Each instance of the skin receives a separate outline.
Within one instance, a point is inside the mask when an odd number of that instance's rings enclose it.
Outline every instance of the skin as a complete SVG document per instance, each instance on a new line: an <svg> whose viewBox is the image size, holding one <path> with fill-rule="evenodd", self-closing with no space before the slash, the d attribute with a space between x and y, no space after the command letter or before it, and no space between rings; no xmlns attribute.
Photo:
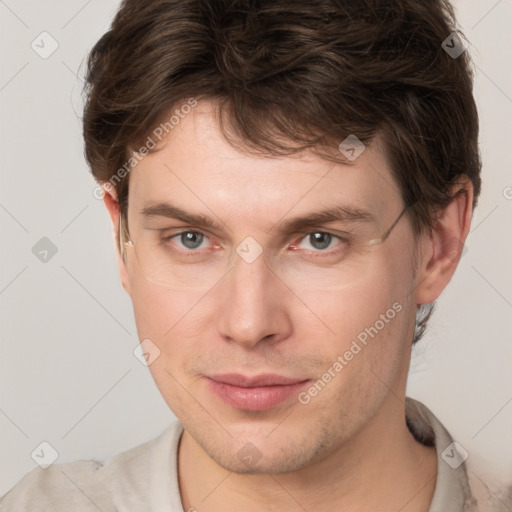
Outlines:
<svg viewBox="0 0 512 512"><path fill-rule="evenodd" d="M223 138L211 103L203 100L174 129L160 151L147 156L131 171L128 222L135 243L149 234L139 211L152 202L165 201L188 211L211 216L223 226L209 232L203 259L181 264L176 282L165 287L147 280L133 247L127 247L126 263L118 256L122 284L132 300L140 340L149 338L161 352L149 368L162 396L184 426L178 454L179 483L184 510L213 511L258 510L359 511L427 511L434 490L437 465L435 450L417 443L405 425L404 398L417 305L434 301L452 278L470 225L473 188L464 178L457 187L464 190L439 214L433 230L415 238L408 216L403 216L385 242L347 257L341 271L332 271L332 261L321 266L317 250L308 242L307 233L336 229L336 222L285 237L279 230L278 221L304 215L335 205L355 205L371 212L378 221L353 225L362 232L381 233L394 221L404 206L378 136L351 165L328 161L308 152L280 158L238 152ZM226 404L208 389L205 373L277 374L317 381L350 346L353 340L397 302L403 309L306 405L294 398L265 412L244 411ZM263 254L250 264L237 255L235 248L249 235L263 248ZM119 207L114 190L106 190L105 200L116 234L119 227ZM146 226L174 228L173 234L194 227L181 221L152 218ZM237 454L249 442L260 458L249 466ZM174 244L186 251L177 238Z"/></svg>

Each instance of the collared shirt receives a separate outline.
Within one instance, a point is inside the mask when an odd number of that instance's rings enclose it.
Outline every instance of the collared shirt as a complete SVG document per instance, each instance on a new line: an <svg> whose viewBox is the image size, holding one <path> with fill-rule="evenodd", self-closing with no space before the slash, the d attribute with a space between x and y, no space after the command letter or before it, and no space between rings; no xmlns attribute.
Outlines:
<svg viewBox="0 0 512 512"><path fill-rule="evenodd" d="M0 501L0 511L5 512L99 512L184 512L179 493L177 466L178 447L183 428L180 422L176 421L157 437L143 444L114 456L104 462L86 460L53 465L46 469L37 467L26 475ZM418 401L406 397L406 418L409 429L418 441L426 445L436 445L438 471L435 489L429 512L466 512L478 510L469 488L463 453L457 447L449 433L429 409Z"/></svg>

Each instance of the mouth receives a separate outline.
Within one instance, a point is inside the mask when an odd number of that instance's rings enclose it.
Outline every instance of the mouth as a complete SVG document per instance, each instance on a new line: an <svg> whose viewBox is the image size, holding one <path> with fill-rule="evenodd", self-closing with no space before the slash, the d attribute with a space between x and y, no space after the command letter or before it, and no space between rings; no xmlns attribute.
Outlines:
<svg viewBox="0 0 512 512"><path fill-rule="evenodd" d="M295 396L310 383L311 379L294 378L273 374L264 374L251 377L239 374L219 374L204 377L211 392L221 399L227 404L237 409L249 411L263 411L271 409Z"/></svg>

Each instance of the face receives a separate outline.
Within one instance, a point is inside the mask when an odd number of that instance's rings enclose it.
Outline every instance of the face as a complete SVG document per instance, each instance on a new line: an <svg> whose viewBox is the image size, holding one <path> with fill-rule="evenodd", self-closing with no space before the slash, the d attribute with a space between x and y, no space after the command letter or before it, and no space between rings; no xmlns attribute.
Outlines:
<svg viewBox="0 0 512 512"><path fill-rule="evenodd" d="M224 140L208 102L200 102L174 129L162 150L145 157L131 170L128 217L132 247L127 247L126 266L122 264L123 282L132 299L140 340L149 339L159 354L149 367L163 398L202 449L221 466L235 472L276 473L299 470L331 454L358 435L385 404L392 390L400 395L404 392L416 307L413 289L414 236L406 214L383 243L365 243L382 235L405 208L378 138L351 164L335 163L306 152L294 157L269 158L238 152ZM338 216L312 218L324 210L336 211Z"/></svg>

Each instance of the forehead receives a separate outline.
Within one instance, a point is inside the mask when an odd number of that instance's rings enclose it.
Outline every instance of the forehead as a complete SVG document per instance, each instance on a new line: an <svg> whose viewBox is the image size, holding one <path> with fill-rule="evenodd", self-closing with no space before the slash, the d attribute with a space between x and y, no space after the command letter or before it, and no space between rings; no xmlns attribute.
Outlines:
<svg viewBox="0 0 512 512"><path fill-rule="evenodd" d="M132 169L130 177L130 203L140 208L148 203L171 201L174 205L204 213L208 210L239 217L243 214L254 221L267 215L284 217L288 212L301 213L320 207L345 206L363 207L376 215L386 210L390 204L401 202L398 187L389 167L382 142L377 136L352 163L343 163L344 156L340 153L340 161L327 160L309 150L289 156L272 157L241 152L226 141L220 128L211 102L200 102L175 125L159 151L146 156Z"/></svg>

